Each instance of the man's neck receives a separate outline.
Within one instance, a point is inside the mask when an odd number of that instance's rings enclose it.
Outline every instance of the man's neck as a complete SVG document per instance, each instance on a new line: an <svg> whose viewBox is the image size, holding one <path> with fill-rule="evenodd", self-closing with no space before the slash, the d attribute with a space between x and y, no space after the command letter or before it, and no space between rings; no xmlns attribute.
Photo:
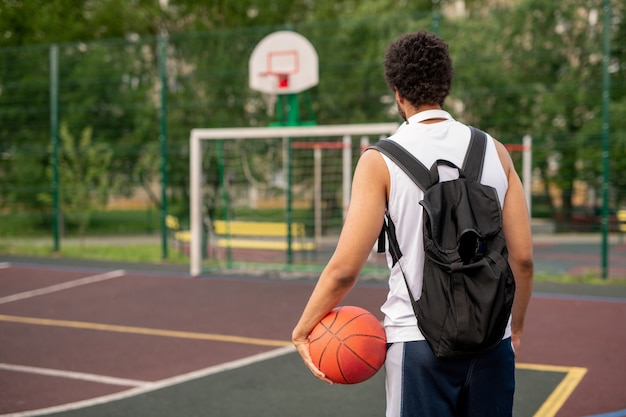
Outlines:
<svg viewBox="0 0 626 417"><path fill-rule="evenodd" d="M407 117L407 120L416 114L424 111L431 110L443 110L441 106L437 105L425 105L417 107L410 106L410 108L405 109ZM431 118L424 120L420 121L420 123L428 124L441 122L447 120L446 118Z"/></svg>

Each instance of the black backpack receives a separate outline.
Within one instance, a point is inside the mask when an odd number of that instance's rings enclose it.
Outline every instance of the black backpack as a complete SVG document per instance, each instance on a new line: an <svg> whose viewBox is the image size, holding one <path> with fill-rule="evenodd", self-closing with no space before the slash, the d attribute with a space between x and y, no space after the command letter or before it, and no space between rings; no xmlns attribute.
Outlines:
<svg viewBox="0 0 626 417"><path fill-rule="evenodd" d="M508 253L502 230L502 215L496 189L480 183L487 140L485 133L471 126L472 136L462 169L445 160L437 160L430 170L398 144L390 140L382 140L369 147L384 153L395 163L425 192L424 199L419 203L424 209L423 233L425 253L423 288L419 300L415 300L404 277L419 327L436 356L450 358L465 357L484 352L494 347L502 340L511 312L515 290L514 278L507 259ZM384 234L388 237L390 254L395 265L402 256L392 220L387 213L379 242L379 252L384 252ZM459 178L451 181L439 182L438 165L448 165L459 170Z"/></svg>

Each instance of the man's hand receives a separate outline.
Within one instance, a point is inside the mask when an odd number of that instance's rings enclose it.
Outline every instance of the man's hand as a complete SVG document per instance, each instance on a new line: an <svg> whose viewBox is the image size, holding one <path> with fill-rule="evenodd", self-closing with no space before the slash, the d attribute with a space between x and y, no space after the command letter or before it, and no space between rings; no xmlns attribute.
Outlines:
<svg viewBox="0 0 626 417"><path fill-rule="evenodd" d="M511 342L513 347L514 352L516 355L518 354L521 341L521 336L520 334L516 332L512 332L511 338Z"/></svg>
<svg viewBox="0 0 626 417"><path fill-rule="evenodd" d="M327 378L323 372L317 368L315 364L314 364L310 355L309 341L308 338L296 337L292 340L298 352L302 358L305 364L310 370L314 376L323 381L332 385L335 383Z"/></svg>

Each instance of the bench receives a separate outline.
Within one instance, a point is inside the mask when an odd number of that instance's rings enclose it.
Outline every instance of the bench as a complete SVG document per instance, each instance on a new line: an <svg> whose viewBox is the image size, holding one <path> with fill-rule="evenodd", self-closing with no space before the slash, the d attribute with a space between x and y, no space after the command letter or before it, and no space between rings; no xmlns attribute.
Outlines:
<svg viewBox="0 0 626 417"><path fill-rule="evenodd" d="M229 221L219 220L213 221L213 231L217 239L215 246L222 248L245 249L280 250L286 251L288 247L287 237L288 231L287 223L281 222L264 222L233 220ZM316 243L306 239L305 227L303 223L291 223L291 235L292 239L291 246L292 251L312 251L316 249Z"/></svg>
<svg viewBox="0 0 626 417"><path fill-rule="evenodd" d="M228 221L216 220L212 222L213 228L212 245L219 248L287 251L288 247L287 238L287 224L283 222L263 222L234 220ZM178 217L171 215L167 215L165 221L169 236L174 240L176 246L180 251L191 243L191 230L181 228ZM315 242L306 239L305 227L303 223L292 223L291 228L291 250L296 252L313 251L317 247Z"/></svg>
<svg viewBox="0 0 626 417"><path fill-rule="evenodd" d="M191 239L191 234L190 230L182 229L179 220L177 216L167 214L165 219L166 229L167 227L168 234L174 241L179 250L184 246L190 243Z"/></svg>

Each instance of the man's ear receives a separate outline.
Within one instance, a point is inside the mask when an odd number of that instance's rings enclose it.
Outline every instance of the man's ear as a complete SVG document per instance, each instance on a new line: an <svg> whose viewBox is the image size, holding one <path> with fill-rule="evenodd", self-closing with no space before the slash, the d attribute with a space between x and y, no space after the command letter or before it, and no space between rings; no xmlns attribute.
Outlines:
<svg viewBox="0 0 626 417"><path fill-rule="evenodd" d="M396 99L399 103L403 104L405 100L400 94L397 88L396 87L395 92Z"/></svg>

